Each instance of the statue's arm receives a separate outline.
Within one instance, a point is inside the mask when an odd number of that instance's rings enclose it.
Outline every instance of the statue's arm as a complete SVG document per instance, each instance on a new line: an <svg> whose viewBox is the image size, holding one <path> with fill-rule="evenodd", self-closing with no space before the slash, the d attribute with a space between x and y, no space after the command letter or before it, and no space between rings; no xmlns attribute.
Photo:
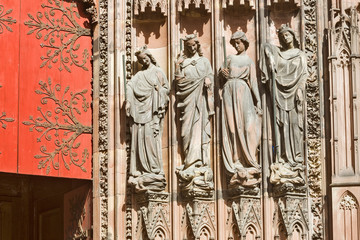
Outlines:
<svg viewBox="0 0 360 240"><path fill-rule="evenodd" d="M268 43L264 43L261 47L260 54L260 61L261 79L263 83L265 83L269 81L274 73L276 73L276 65L274 53L276 46L273 45Z"/></svg>
<svg viewBox="0 0 360 240"><path fill-rule="evenodd" d="M179 55L175 63L175 79L177 80L179 80L185 77L184 76L182 69L182 66L181 66L184 60L183 56Z"/></svg>
<svg viewBox="0 0 360 240"><path fill-rule="evenodd" d="M126 88L126 93L125 108L126 114L129 118L131 115L131 108L132 106L131 101L132 101L134 96L133 91L131 80L132 82L133 78L132 78L128 83L127 81Z"/></svg>
<svg viewBox="0 0 360 240"><path fill-rule="evenodd" d="M252 91L254 96L255 96L256 102L256 106L259 112L261 113L261 100L258 85L258 81L257 81L255 65L253 64L251 64L250 74L251 90Z"/></svg>

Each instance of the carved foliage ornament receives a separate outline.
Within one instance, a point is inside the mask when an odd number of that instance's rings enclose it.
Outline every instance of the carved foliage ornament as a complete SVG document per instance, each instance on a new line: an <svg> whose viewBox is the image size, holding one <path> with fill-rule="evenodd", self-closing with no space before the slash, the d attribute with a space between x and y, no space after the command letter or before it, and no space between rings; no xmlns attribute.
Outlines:
<svg viewBox="0 0 360 240"><path fill-rule="evenodd" d="M339 208L343 210L347 210L358 209L358 204L356 199L351 193L347 192L343 195L343 196L340 202L340 206Z"/></svg>
<svg viewBox="0 0 360 240"><path fill-rule="evenodd" d="M10 16L7 16L12 13L12 11L14 10L10 9L5 12L5 9L3 5L0 5L0 34L2 34L4 30L4 26L9 32L13 32L13 30L7 25L11 25L17 23L15 22L17 21Z"/></svg>
<svg viewBox="0 0 360 240"><path fill-rule="evenodd" d="M67 7L63 6L63 1L55 0L48 0L48 4L42 4L41 7L45 10L42 12L37 12L36 17L29 13L28 15L31 20L25 22L25 25L31 28L27 34L30 35L35 32L35 37L39 40L43 38L44 43L40 43L40 47L48 49L46 55L41 57L42 63L40 67L48 66L51 69L53 64L59 64L58 70L62 71L64 69L71 73L70 67L74 65L88 71L87 67L85 65L89 57L89 53L88 49L84 49L80 58L78 51L80 48L80 44L76 41L82 37L91 37L91 30L87 28L83 28L76 20L81 18L79 14L76 10L76 4L74 3Z"/></svg>
<svg viewBox="0 0 360 240"><path fill-rule="evenodd" d="M109 191L108 190L108 156L109 158L108 148L109 144L108 139L109 133L108 96L108 80L109 76L108 59L108 32L109 28L108 15L108 0L99 0L99 12L102 12L99 16L99 37L98 35L99 43L99 87L100 91L99 98L99 119L101 119L97 130L99 134L98 139L99 153L99 184L102 186L99 191L100 203L100 222L101 220L100 229L100 240L107 240L109 236L108 234L109 230L108 211L109 207L108 198ZM126 239L132 239L132 234L127 231ZM133 0L127 0L127 12L132 10L128 8L128 4ZM128 222L128 218L127 216L126 221L127 230L130 223ZM126 205L127 213L132 210L128 210Z"/></svg>
<svg viewBox="0 0 360 240"><path fill-rule="evenodd" d="M161 12L166 16L167 15L168 5L168 0L134 0L134 13L135 15L139 15L139 9L141 14L142 13L145 12L145 8L147 7L151 7L151 11L155 12L156 11L156 7L159 7Z"/></svg>
<svg viewBox="0 0 360 240"><path fill-rule="evenodd" d="M318 51L316 18L317 4L317 0L303 0L304 7L305 29L305 53L307 57L307 67L309 75L306 84L307 114L307 132L308 142L307 146L308 154L307 162L309 193L311 199L312 227L313 225L312 238L315 239L323 239L323 230L322 205L323 207L321 185L322 180L321 147L321 136L320 125L321 121L320 116L320 94L319 96L320 88L318 78L318 64L317 53Z"/></svg>
<svg viewBox="0 0 360 240"><path fill-rule="evenodd" d="M70 92L70 97L65 97L70 89L69 86L65 88L61 97L59 96L61 89L60 83L53 86L50 77L47 83L39 81L40 89L35 91L38 95L44 95L41 100L41 104L45 105L51 100L55 105L55 109L52 111L43 111L40 106L36 109L40 112L41 116L37 117L30 116L28 121L24 121L23 124L30 126L30 131L34 130L42 134L37 139L38 143L44 139L50 142L52 139L52 133L55 138L53 142L55 146L54 151L48 151L47 147L43 144L40 148L41 154L35 155L34 157L39 160L38 169L46 168L46 174L49 174L52 165L55 170L59 170L60 165L57 159L61 160L67 170L70 170L70 164L80 168L84 172L88 171L83 166L88 158L89 156L89 150L85 148L80 157L77 151L81 144L77 139L83 134L92 134L92 127L83 125L78 119L76 115L80 115L81 111L77 107L80 101L82 109L85 113L89 108L89 104L86 100L85 95L87 91L86 89L79 92ZM59 138L61 132L61 141Z"/></svg>
<svg viewBox="0 0 360 240"><path fill-rule="evenodd" d="M206 11L211 12L211 0L177 0L177 7L178 11L182 12L183 11L189 9L189 5L191 4L195 4L195 8L201 8L201 5L203 5Z"/></svg>

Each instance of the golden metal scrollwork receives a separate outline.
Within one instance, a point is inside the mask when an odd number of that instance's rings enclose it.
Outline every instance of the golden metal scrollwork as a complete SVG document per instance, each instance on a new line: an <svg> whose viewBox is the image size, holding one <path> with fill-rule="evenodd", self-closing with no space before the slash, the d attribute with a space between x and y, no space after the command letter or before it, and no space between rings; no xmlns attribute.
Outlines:
<svg viewBox="0 0 360 240"><path fill-rule="evenodd" d="M74 65L88 71L88 68L85 66L89 57L89 50L85 48L81 54L77 53L80 48L80 44L76 41L82 37L91 37L91 29L83 28L76 20L80 19L80 15L75 9L77 5L73 3L68 7L63 6L63 1L55 0L48 0L48 4L42 4L41 7L45 10L42 12L37 12L35 16L34 16L29 13L28 15L31 20L26 21L25 23L30 29L27 34L30 35L35 32L35 36L38 40L43 39L44 43L40 43L40 47L48 49L46 55L41 57L42 63L40 67L48 66L48 68L52 68L53 64L59 64L58 70L62 71L64 69L71 73L70 67Z"/></svg>
<svg viewBox="0 0 360 240"><path fill-rule="evenodd" d="M80 168L83 172L87 171L83 165L89 157L89 151L86 147L80 156L77 151L81 144L80 141L77 141L79 136L92 133L92 127L84 125L78 120L77 115L81 115L81 110L77 107L81 102L81 107L84 113L88 110L90 106L85 97L87 91L86 89L79 92L70 92L70 97L66 97L66 96L70 89L68 86L64 89L62 96L59 96L61 89L60 83L53 86L50 77L47 83L41 81L39 82L40 88L34 92L40 95L44 95L41 100L41 104L45 105L51 100L55 105L55 109L52 111L43 111L39 105L37 109L40 113L41 116L37 117L30 116L28 121L23 122L24 125L30 126L30 131L34 130L42 134L36 139L40 143L44 137L48 142L52 141L52 135L56 138L53 142L55 146L54 150L48 151L47 147L43 144L40 148L40 154L33 156L39 160L38 169L46 168L46 174L49 174L52 165L55 170L59 170L60 166L59 161L62 161L66 169L70 171L70 164Z"/></svg>
<svg viewBox="0 0 360 240"><path fill-rule="evenodd" d="M13 30L7 25L11 25L16 23L16 20L14 19L10 16L7 16L14 10L10 9L6 11L3 5L0 5L0 34L2 34L4 30L5 27L9 32L13 32Z"/></svg>

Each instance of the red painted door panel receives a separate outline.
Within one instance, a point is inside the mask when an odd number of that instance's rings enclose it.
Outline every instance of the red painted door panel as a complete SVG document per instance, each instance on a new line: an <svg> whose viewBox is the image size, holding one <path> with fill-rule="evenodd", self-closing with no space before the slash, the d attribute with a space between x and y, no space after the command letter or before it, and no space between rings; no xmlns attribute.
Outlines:
<svg viewBox="0 0 360 240"><path fill-rule="evenodd" d="M82 12L82 6L71 2L54 0L30 1L23 0L18 2L20 11L18 25L18 60L17 81L17 85L11 88L15 90L17 98L13 102L18 106L16 122L18 134L17 141L17 157L11 159L16 159L18 173L89 179L91 175L91 135L92 131L91 90L92 67L90 61L92 45L91 33L87 16ZM0 171L9 171L5 169L0 166Z"/></svg>
<svg viewBox="0 0 360 240"><path fill-rule="evenodd" d="M18 119L18 96L19 50L19 32L20 10L18 6L20 5L20 0L13 0L9 1L3 1L0 4L0 51L3 55L0 58L0 127L0 170L7 172L17 172L17 138L18 134L17 130L19 122Z"/></svg>

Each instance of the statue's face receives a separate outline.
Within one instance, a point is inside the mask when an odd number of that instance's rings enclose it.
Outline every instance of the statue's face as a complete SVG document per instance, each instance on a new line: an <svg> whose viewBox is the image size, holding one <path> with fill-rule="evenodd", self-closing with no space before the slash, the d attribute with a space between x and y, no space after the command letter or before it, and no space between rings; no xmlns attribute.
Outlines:
<svg viewBox="0 0 360 240"><path fill-rule="evenodd" d="M193 55L197 52L198 48L197 50L197 44L195 40L193 39L189 39L191 40L186 41L185 46L190 54Z"/></svg>
<svg viewBox="0 0 360 240"><path fill-rule="evenodd" d="M287 44L287 45L291 44L294 40L294 37L290 32L286 31L282 33L281 36L283 40L283 42Z"/></svg>
<svg viewBox="0 0 360 240"><path fill-rule="evenodd" d="M144 66L143 67L147 68L151 63L151 61L149 57L149 56L144 53L140 53L137 57L140 64Z"/></svg>
<svg viewBox="0 0 360 240"><path fill-rule="evenodd" d="M234 43L232 44L235 49L236 49L238 53L243 53L241 52L245 51L245 46L241 39L236 39L232 42Z"/></svg>

